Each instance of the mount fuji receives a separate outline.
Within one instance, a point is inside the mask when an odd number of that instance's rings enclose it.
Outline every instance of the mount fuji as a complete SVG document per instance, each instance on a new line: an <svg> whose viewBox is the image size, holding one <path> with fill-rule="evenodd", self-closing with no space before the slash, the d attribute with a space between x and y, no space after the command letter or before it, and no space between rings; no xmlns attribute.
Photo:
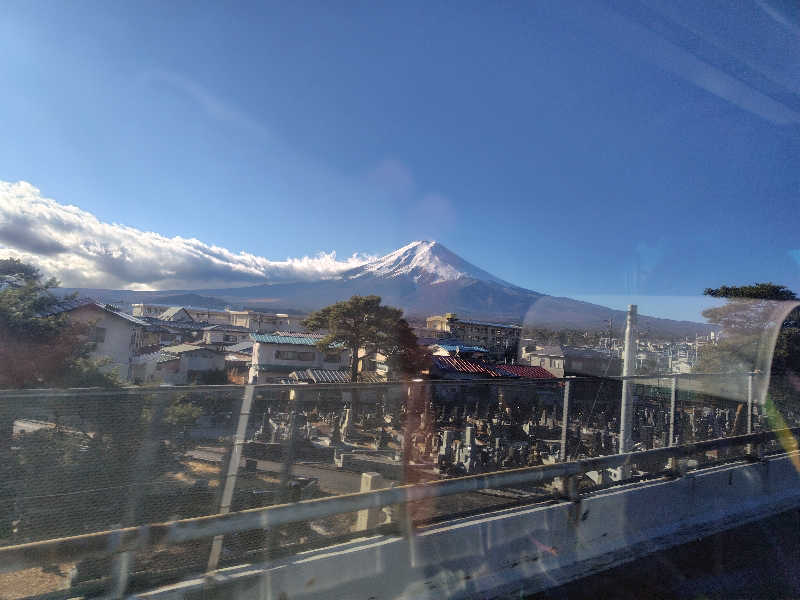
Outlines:
<svg viewBox="0 0 800 600"><path fill-rule="evenodd" d="M455 312L461 317L521 323L550 328L563 327L596 330L606 329L608 319L624 324L624 312L593 304L567 298L551 296L511 284L464 260L440 243L432 241L415 241L379 258L342 272L335 276L311 281L267 282L253 286L219 289L167 291L143 291L80 289L79 293L89 295L104 301L143 302L210 306L236 306L281 311L310 311L354 295L375 294L381 296L385 304L401 307L411 318L446 312ZM640 326L655 334L682 336L708 332L709 326L705 324L641 316Z"/></svg>

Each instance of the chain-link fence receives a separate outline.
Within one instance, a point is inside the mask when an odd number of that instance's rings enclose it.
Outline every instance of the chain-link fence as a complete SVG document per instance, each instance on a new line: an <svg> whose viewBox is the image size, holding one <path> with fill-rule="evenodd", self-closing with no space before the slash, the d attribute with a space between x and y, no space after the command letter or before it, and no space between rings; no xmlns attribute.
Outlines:
<svg viewBox="0 0 800 600"><path fill-rule="evenodd" d="M218 386L176 388L2 392L0 396L0 422L3 428L0 488L0 547L228 512L236 512L426 482L533 468L612 455L619 451L621 387L620 379L567 378L547 380L422 381L403 384ZM41 568L0 575L15 578L9 597L23 597L62 589L87 595L142 589L223 566L274 558L376 532L409 535L433 522L531 503L565 494L565 479L553 477L517 477L512 483L486 484L456 494L432 495L423 500L335 514L167 544L148 544L128 552L96 552L91 558L44 562ZM688 377L636 378L631 388L633 450L647 450L758 431L767 426L763 411L755 411L746 374L730 398L718 392L722 387L698 386ZM604 468L582 471L576 487L583 492L629 478L663 473L671 465L665 457L638 462L630 472ZM692 457L700 463L729 459L749 450L743 447L698 452ZM0 580L5 591L12 580Z"/></svg>

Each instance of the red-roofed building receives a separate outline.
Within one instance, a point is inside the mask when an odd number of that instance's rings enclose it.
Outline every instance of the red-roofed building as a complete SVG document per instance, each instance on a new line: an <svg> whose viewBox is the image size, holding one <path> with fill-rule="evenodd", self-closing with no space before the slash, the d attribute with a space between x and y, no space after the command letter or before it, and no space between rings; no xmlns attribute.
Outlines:
<svg viewBox="0 0 800 600"><path fill-rule="evenodd" d="M495 365L495 370L506 372L517 377L533 379L545 379L554 378L555 376L544 368L537 366L515 365L504 365Z"/></svg>
<svg viewBox="0 0 800 600"><path fill-rule="evenodd" d="M507 377L512 376L497 371L490 365L481 361L464 359L450 356L437 356L432 356L431 373L432 376L447 379L481 379L503 377Z"/></svg>

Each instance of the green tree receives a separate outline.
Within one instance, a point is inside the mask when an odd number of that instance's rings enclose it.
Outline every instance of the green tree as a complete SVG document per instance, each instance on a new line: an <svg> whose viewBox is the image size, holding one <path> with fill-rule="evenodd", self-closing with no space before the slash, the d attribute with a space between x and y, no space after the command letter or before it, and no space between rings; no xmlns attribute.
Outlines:
<svg viewBox="0 0 800 600"><path fill-rule="evenodd" d="M0 276L17 276L26 281L39 280L41 277L40 271L35 267L15 258L9 258L5 259L0 259Z"/></svg>
<svg viewBox="0 0 800 600"><path fill-rule="evenodd" d="M749 286L722 286L718 288L707 288L703 293L708 296L728 299L725 305L704 310L703 315L711 323L718 326L721 338L717 345L704 350L698 358L696 370L708 372L739 372L752 370L758 367L757 358L766 333L771 327L780 327L772 368L784 371L788 368L796 369L800 356L791 356L797 343L794 339L798 332L798 310L793 310L781 325L773 321L777 303L797 300L796 294L784 286L767 283L757 283Z"/></svg>
<svg viewBox="0 0 800 600"><path fill-rule="evenodd" d="M796 411L794 398L800 391L800 309L795 307L780 323L775 322L776 314L783 316L784 303L798 301L797 295L785 286L768 283L758 283L745 286L722 286L718 288L707 288L704 292L706 296L728 299L727 303L718 307L708 309L702 313L712 323L719 326L722 337L716 345L704 348L699 357L695 370L699 372L746 372L759 367L758 358L768 337L767 332L774 327L779 328L770 367L770 386L768 392L769 399L784 416L791 417Z"/></svg>
<svg viewBox="0 0 800 600"><path fill-rule="evenodd" d="M424 369L430 367L430 357L423 347L419 347L417 337L405 319L399 319L396 326L383 341L379 351L387 357L387 361L391 372L399 374L403 378L415 377Z"/></svg>
<svg viewBox="0 0 800 600"><path fill-rule="evenodd" d="M402 309L381 305L381 297L373 295L365 296L354 296L346 301L341 301L314 312L304 321L304 325L312 331L327 330L327 334L318 344L319 349L328 350L332 345L341 346L351 351L350 368L351 381L358 382L358 349L365 348L368 353L376 351L385 354L390 361L394 361L401 369L410 368L415 360L417 343L416 337L408 324L402 317Z"/></svg>
<svg viewBox="0 0 800 600"><path fill-rule="evenodd" d="M706 288L703 295L719 298L732 299L759 300L786 301L797 300L796 294L785 286L781 285L770 283L757 283L753 285L743 286L722 286L719 288Z"/></svg>
<svg viewBox="0 0 800 600"><path fill-rule="evenodd" d="M192 402L190 397L184 396L175 399L166 410L164 416L164 422L170 426L172 430L172 440L179 440L180 449L184 450L189 447L189 430L203 413L203 409Z"/></svg>
<svg viewBox="0 0 800 600"><path fill-rule="evenodd" d="M2 259L0 263L0 276L15 278L0 290L0 388L47 387L86 387L91 386L114 387L119 384L116 376L101 370L102 365L89 357L93 345L85 341L86 325L70 322L65 313L57 309L63 300L52 294L51 289L59 285L56 279L43 280L39 270L16 259Z"/></svg>

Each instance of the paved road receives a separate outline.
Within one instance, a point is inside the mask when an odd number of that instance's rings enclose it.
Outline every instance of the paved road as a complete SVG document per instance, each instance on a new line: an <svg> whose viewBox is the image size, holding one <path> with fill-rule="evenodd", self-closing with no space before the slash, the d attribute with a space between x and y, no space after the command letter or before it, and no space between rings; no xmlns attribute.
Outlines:
<svg viewBox="0 0 800 600"><path fill-rule="evenodd" d="M320 489L324 492L334 494L340 494L360 491L360 474L336 469L332 464L329 468L327 465L293 464L292 474L318 479ZM203 460L222 460L225 453L223 448L202 447L188 452L190 456ZM263 460L257 460L257 468L262 471L280 473L283 467L281 462ZM241 460L243 467L245 459Z"/></svg>

